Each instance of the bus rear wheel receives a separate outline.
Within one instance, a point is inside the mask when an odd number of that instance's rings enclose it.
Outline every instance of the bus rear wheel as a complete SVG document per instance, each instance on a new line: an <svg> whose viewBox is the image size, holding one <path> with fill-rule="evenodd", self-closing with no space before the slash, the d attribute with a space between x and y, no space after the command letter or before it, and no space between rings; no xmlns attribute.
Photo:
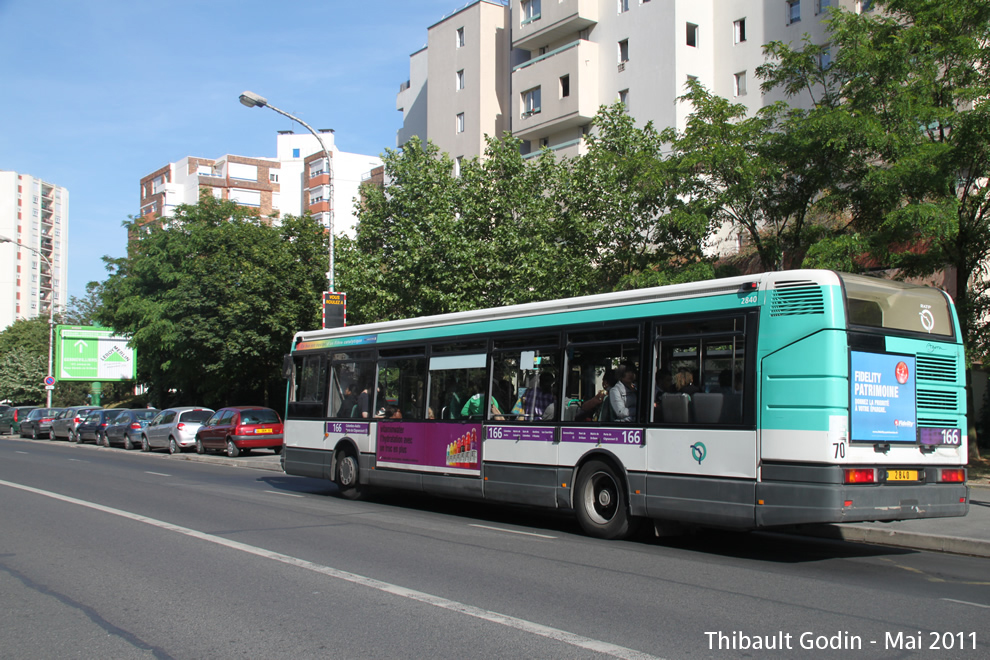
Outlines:
<svg viewBox="0 0 990 660"><path fill-rule="evenodd" d="M344 450L337 456L334 482L337 484L340 496L346 499L353 500L361 499L362 494L362 489L359 482L359 465L357 457L351 450Z"/></svg>
<svg viewBox="0 0 990 660"><path fill-rule="evenodd" d="M590 536L606 539L624 539L634 532L636 519L629 515L626 494L622 480L615 469L608 462L592 460L582 467L577 476L574 497L577 518L584 532Z"/></svg>

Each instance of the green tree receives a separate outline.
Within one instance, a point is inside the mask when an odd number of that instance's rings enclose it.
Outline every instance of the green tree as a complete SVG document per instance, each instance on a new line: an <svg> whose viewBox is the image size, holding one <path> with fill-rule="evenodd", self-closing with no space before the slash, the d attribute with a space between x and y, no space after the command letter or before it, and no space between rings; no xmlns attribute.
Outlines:
<svg viewBox="0 0 990 660"><path fill-rule="evenodd" d="M990 3L985 0L876 0L877 11L860 14L833 8L828 24L831 60L825 72L815 68L812 53L823 46L771 43L766 49L772 60L762 69L766 88L779 88L794 96L810 90L833 90L828 105L846 126L854 126L857 142L852 161L837 191L856 231L854 241L844 237L845 246L825 248L847 255L858 246L867 247L879 264L899 269L904 276L925 276L944 271L954 282L955 299L969 350L981 355L988 354L987 332L981 320L987 307L985 280L990 247L990 219L988 215L990 164L990 42L987 37L990 20ZM827 144L835 133L816 129L818 144Z"/></svg>
<svg viewBox="0 0 990 660"><path fill-rule="evenodd" d="M285 216L270 223L237 204L205 195L197 205L180 206L164 226L124 223L135 238L125 258L106 260L110 275L103 285L99 322L129 336L138 356L138 381L148 383L151 401L158 405L189 404L216 406L235 404L263 404L279 407L285 395L280 366L296 330L319 328L321 292L324 288L328 238L320 224L310 217Z"/></svg>
<svg viewBox="0 0 990 660"><path fill-rule="evenodd" d="M586 226L564 208L569 189L567 168L548 152L527 161L519 152L520 140L488 138L484 157L461 163L459 176L454 176L454 163L434 145L414 138L399 151L387 151L384 157L386 187L366 187L355 238L337 242L341 288L347 292L349 321L357 323L412 317L534 301L586 293L592 276L593 248Z"/></svg>
<svg viewBox="0 0 990 660"><path fill-rule="evenodd" d="M572 164L571 209L587 228L594 251L592 256L596 271L595 293L710 278L714 273L712 260L704 255L703 246L710 229L708 218L692 209L684 202L687 192L683 161L668 156L670 133L656 131L651 121L639 129L621 102L600 109L593 122L596 131L586 137L587 151Z"/></svg>
<svg viewBox="0 0 990 660"><path fill-rule="evenodd" d="M30 319L19 319L0 333L0 400L9 399L21 405L43 404L48 399L43 380L48 371L49 321L48 317L37 317ZM58 381L52 393L53 406L81 405L86 402L86 388L76 383Z"/></svg>

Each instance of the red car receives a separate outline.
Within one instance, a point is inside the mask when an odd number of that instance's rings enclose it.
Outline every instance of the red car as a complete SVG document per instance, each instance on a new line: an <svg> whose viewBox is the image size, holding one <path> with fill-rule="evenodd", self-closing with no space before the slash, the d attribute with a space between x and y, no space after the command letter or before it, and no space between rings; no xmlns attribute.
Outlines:
<svg viewBox="0 0 990 660"><path fill-rule="evenodd" d="M282 451L283 441L283 424L277 413L269 408L250 406L225 407L215 412L196 432L196 453L203 454L210 450L225 451L228 457L236 457L253 449L272 449L277 455Z"/></svg>

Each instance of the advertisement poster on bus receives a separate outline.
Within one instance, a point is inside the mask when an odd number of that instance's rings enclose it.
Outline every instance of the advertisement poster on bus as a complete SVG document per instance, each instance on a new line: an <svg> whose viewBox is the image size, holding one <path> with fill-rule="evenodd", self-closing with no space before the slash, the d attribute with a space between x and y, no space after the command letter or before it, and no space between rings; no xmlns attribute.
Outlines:
<svg viewBox="0 0 990 660"><path fill-rule="evenodd" d="M480 475L481 424L453 424L394 421L383 421L378 425L377 466L439 473Z"/></svg>
<svg viewBox="0 0 990 660"><path fill-rule="evenodd" d="M871 443L917 442L917 431L915 358L911 356L861 352L853 351L851 355L851 440Z"/></svg>

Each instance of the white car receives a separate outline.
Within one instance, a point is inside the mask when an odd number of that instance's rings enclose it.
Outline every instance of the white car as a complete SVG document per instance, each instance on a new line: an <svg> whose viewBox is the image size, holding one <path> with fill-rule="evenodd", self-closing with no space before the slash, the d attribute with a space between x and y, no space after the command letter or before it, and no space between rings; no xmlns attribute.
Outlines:
<svg viewBox="0 0 990 660"><path fill-rule="evenodd" d="M163 410L142 430L141 443L142 452L160 448L167 448L170 454L176 454L195 446L196 432L204 422L215 412L211 409L200 407L176 407Z"/></svg>

